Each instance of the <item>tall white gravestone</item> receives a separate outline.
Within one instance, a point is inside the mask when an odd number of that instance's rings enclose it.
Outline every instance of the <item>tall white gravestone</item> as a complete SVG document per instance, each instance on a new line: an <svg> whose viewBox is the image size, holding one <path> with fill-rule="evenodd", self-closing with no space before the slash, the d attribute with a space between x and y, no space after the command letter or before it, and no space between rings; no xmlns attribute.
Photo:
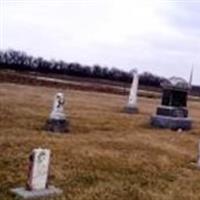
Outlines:
<svg viewBox="0 0 200 200"><path fill-rule="evenodd" d="M69 128L69 124L68 121L64 112L64 103L65 105L64 94L62 93L57 93L54 98L54 101L52 111L49 117L49 118L46 123L45 128L47 130L53 132L63 132L61 133L67 132L69 131L68 126Z"/></svg>
<svg viewBox="0 0 200 200"><path fill-rule="evenodd" d="M139 77L137 70L136 69L133 73L133 80L131 86L129 95L128 102L125 108L125 112L130 113L138 113L137 98L138 89Z"/></svg>
<svg viewBox="0 0 200 200"><path fill-rule="evenodd" d="M59 189L48 185L48 181L50 161L50 157L51 153L49 149L45 149L37 148L39 149L34 149L29 157L29 164L28 179L26 187L22 187L14 189L11 190L11 192L24 199L34 199L58 195L59 195L63 192Z"/></svg>

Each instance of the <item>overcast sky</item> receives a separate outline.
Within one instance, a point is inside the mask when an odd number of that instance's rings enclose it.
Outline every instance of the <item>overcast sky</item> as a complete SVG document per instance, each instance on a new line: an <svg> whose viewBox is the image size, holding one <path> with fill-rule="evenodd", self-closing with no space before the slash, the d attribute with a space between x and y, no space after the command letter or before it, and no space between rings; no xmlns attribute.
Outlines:
<svg viewBox="0 0 200 200"><path fill-rule="evenodd" d="M35 56L42 56L48 59L62 59L68 62L77 62L90 65L97 64L110 67L117 67L125 70L129 70L137 67L139 72L148 71L158 75L167 77L174 76L182 76L188 80L192 65L194 65L194 84L200 84L200 0L179 0L175 1L159 0L58 0L0 0L0 49L4 50L9 49L21 50Z"/></svg>

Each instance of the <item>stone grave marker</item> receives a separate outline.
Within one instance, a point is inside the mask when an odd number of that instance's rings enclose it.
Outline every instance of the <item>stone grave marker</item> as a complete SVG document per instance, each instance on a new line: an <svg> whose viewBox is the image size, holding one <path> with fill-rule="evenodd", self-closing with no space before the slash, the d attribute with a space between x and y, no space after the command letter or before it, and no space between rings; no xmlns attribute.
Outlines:
<svg viewBox="0 0 200 200"><path fill-rule="evenodd" d="M12 189L11 192L24 199L33 199L49 197L59 195L63 192L59 189L48 185L48 180L50 161L50 155L51 153L49 149L43 149L39 148L33 150L29 158L29 165L28 178L27 182L26 187L23 187Z"/></svg>
<svg viewBox="0 0 200 200"><path fill-rule="evenodd" d="M55 96L52 111L50 115L48 120L47 121L45 126L45 130L53 132L57 132L64 133L69 131L69 123L64 112L64 105L65 101L64 98L64 94L62 93L57 93Z"/></svg>
<svg viewBox="0 0 200 200"><path fill-rule="evenodd" d="M137 98L138 89L139 77L137 70L136 69L133 73L133 79L132 84L130 90L128 101L128 102L125 108L124 109L125 112L130 113L138 113Z"/></svg>
<svg viewBox="0 0 200 200"><path fill-rule="evenodd" d="M188 94L190 87L190 86L184 79L175 77L172 77L167 81L162 84L163 90L162 100L161 105L157 107L156 115L151 116L151 125L160 128L168 128L174 130L188 130L192 128L192 120L189 116L188 118L187 100Z"/></svg>
<svg viewBox="0 0 200 200"><path fill-rule="evenodd" d="M31 189L29 190L45 189L47 186L48 176L49 172L50 156L50 150L46 149L35 149L30 156L30 161L28 177L27 188Z"/></svg>

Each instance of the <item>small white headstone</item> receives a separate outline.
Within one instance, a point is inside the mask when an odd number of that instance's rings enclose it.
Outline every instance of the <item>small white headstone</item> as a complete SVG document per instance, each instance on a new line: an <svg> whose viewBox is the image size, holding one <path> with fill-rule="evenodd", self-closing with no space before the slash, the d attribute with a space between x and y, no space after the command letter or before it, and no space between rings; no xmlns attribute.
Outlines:
<svg viewBox="0 0 200 200"><path fill-rule="evenodd" d="M50 119L55 119L60 120L65 119L64 109L64 105L65 101L64 98L64 94L62 93L58 93L55 95L53 107L52 111L50 115Z"/></svg>
<svg viewBox="0 0 200 200"><path fill-rule="evenodd" d="M30 158L29 172L28 183L28 188L31 190L41 190L47 188L47 184L49 171L50 157L50 150L48 149L43 149L39 148L33 150L31 155Z"/></svg>
<svg viewBox="0 0 200 200"><path fill-rule="evenodd" d="M51 153L49 149L43 149L39 148L33 150L30 156L28 179L26 187L19 187L11 189L10 191L14 194L21 199L49 199L49 197L57 196L62 194L62 190L51 185L47 185L48 183L49 168L50 162L50 155Z"/></svg>

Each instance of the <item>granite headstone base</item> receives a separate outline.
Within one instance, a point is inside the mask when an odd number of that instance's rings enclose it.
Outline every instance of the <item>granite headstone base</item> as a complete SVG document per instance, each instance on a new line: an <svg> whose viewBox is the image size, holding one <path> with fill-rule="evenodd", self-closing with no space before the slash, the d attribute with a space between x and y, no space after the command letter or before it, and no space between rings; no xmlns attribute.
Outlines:
<svg viewBox="0 0 200 200"><path fill-rule="evenodd" d="M56 132L65 133L69 132L69 122L65 119L50 119L52 118L48 119L45 126L45 130L52 132Z"/></svg>
<svg viewBox="0 0 200 200"><path fill-rule="evenodd" d="M46 199L50 199L48 198L58 196L62 194L62 190L53 186L49 186L47 189L39 190L26 190L26 189L22 187L20 188L11 189L11 192L17 196L23 199L39 199L41 198Z"/></svg>
<svg viewBox="0 0 200 200"><path fill-rule="evenodd" d="M158 106L157 108L156 115L168 116L173 117L178 117L187 118L188 116L188 112L187 108L183 107L179 107L163 106Z"/></svg>
<svg viewBox="0 0 200 200"><path fill-rule="evenodd" d="M135 114L139 113L139 109L136 107L131 107L127 106L124 108L124 112L127 113L131 114Z"/></svg>
<svg viewBox="0 0 200 200"><path fill-rule="evenodd" d="M177 117L173 117L158 115L156 115L151 117L151 125L158 128L165 128L175 130L181 129L184 130L190 130L192 127L192 119L190 118Z"/></svg>

